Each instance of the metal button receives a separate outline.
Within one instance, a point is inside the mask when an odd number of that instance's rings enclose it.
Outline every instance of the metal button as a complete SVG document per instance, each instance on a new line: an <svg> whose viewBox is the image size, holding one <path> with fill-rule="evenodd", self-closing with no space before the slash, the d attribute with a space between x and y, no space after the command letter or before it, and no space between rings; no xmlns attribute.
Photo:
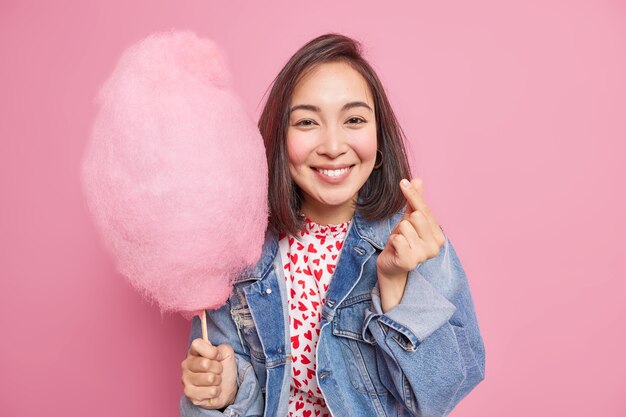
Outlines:
<svg viewBox="0 0 626 417"><path fill-rule="evenodd" d="M268 295L272 293L272 289L270 288L269 287L266 291L265 290L266 294L268 294Z"/></svg>
<svg viewBox="0 0 626 417"><path fill-rule="evenodd" d="M282 353L282 347L278 347L277 350L278 353Z"/></svg>

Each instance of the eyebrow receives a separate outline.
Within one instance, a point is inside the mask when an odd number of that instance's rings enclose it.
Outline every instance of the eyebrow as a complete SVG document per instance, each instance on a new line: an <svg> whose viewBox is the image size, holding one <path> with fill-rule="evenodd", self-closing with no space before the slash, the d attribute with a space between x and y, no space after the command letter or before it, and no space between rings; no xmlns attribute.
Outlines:
<svg viewBox="0 0 626 417"><path fill-rule="evenodd" d="M318 106L307 104L300 104L290 108L289 114L296 110L300 109L313 111L319 113L322 111ZM370 106L364 102L360 101L350 102L345 104L341 109L341 111L349 110L349 109L357 107L364 107L368 109L373 112Z"/></svg>

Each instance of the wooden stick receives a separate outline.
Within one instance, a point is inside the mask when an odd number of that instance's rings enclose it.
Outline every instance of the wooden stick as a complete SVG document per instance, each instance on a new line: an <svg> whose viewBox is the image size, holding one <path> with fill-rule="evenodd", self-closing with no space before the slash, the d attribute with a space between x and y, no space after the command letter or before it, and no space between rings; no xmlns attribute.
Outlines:
<svg viewBox="0 0 626 417"><path fill-rule="evenodd" d="M209 340L208 339L208 335L206 317L206 310L203 309L199 316L201 320L202 334L202 339L210 344L211 344Z"/></svg>

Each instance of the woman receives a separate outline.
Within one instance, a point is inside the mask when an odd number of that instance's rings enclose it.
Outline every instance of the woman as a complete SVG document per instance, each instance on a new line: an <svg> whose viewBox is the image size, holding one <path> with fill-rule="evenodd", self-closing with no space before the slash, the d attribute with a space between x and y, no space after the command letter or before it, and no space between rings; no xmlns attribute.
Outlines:
<svg viewBox="0 0 626 417"><path fill-rule="evenodd" d="M406 181L411 177L403 143L403 136L378 77L360 54L358 43L342 35L328 34L314 39L299 50L276 77L259 123L268 158L270 218L262 255L256 266L237 278L230 301L220 309L209 313L209 334L214 347L201 341L199 321L193 319L189 352L182 365L185 394L181 399L181 416L221 415L246 416L444 416L484 378L484 350L465 273L452 247L423 199L421 180Z"/></svg>

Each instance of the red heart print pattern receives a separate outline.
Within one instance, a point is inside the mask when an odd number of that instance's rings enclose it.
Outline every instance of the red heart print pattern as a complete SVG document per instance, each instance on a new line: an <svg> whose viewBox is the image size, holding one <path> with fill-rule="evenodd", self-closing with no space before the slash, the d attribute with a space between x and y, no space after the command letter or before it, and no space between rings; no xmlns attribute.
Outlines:
<svg viewBox="0 0 626 417"><path fill-rule="evenodd" d="M321 315L331 281L336 269L336 263L348 230L349 222L338 225L321 226L305 218L305 227L296 237L288 234L280 234L279 246L281 259L288 259L284 266L289 308L289 316L292 363L292 375L288 416L294 417L311 416L330 416L316 379L316 350L320 332Z"/></svg>

